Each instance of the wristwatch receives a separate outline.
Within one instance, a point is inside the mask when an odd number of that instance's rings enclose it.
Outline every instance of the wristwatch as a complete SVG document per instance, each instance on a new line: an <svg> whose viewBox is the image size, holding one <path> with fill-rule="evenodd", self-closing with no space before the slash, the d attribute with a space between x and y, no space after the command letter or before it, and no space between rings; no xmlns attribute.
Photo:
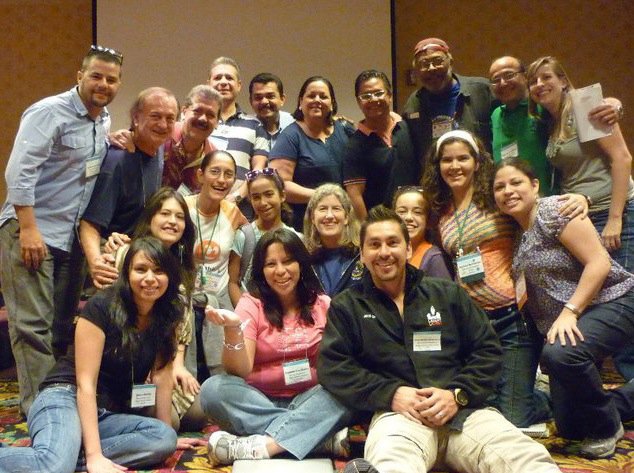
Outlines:
<svg viewBox="0 0 634 473"><path fill-rule="evenodd" d="M234 201L237 205L238 204L243 200L243 196L238 192L235 192L233 195Z"/></svg>
<svg viewBox="0 0 634 473"><path fill-rule="evenodd" d="M457 406L463 407L467 406L469 402L469 398L467 394L464 390L460 388L457 388L453 390L455 402L459 405Z"/></svg>

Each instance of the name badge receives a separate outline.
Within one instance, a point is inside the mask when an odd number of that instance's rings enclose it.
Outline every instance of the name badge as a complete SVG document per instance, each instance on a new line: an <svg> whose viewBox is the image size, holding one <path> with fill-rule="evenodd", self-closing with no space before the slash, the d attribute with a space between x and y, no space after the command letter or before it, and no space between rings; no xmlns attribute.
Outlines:
<svg viewBox="0 0 634 473"><path fill-rule="evenodd" d="M312 379L310 367L308 359L294 360L296 361L287 362L283 364L284 379L287 386L303 382L307 382Z"/></svg>
<svg viewBox="0 0 634 473"><path fill-rule="evenodd" d="M212 265L208 264L202 264L202 277L199 270L200 282L201 288L212 291L218 291L220 287L220 283L221 275L217 272L212 269Z"/></svg>
<svg viewBox="0 0 634 473"><path fill-rule="evenodd" d="M432 136L435 140L444 134L453 130L453 126L454 120L450 117L444 116L435 118L432 122Z"/></svg>
<svg viewBox="0 0 634 473"><path fill-rule="evenodd" d="M466 255L457 257L456 260L457 272L462 282L469 283L478 281L484 278L484 268L482 258L480 252L473 252Z"/></svg>
<svg viewBox="0 0 634 473"><path fill-rule="evenodd" d="M524 272L523 271L515 284L516 303L520 311L524 305L527 301L527 296L526 281Z"/></svg>
<svg viewBox="0 0 634 473"><path fill-rule="evenodd" d="M517 142L513 142L501 148L501 159L507 159L520 156L519 155L519 151Z"/></svg>
<svg viewBox="0 0 634 473"><path fill-rule="evenodd" d="M426 331L424 332L413 332L413 352L441 351L441 331Z"/></svg>
<svg viewBox="0 0 634 473"><path fill-rule="evenodd" d="M140 408L145 407L154 406L156 401L156 385L152 384L143 384L141 385L133 385L132 389L131 400L130 408Z"/></svg>
<svg viewBox="0 0 634 473"><path fill-rule="evenodd" d="M96 158L92 158L86 161L86 178L90 178L91 177L99 174L102 160L98 157Z"/></svg>

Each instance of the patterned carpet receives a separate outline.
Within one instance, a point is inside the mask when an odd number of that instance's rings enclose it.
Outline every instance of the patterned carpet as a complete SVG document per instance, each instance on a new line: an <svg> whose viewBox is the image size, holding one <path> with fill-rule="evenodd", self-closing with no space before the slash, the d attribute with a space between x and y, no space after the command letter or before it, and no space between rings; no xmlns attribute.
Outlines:
<svg viewBox="0 0 634 473"><path fill-rule="evenodd" d="M568 473L634 473L634 423L626 424L627 431L624 439L619 442L616 454L610 459L590 461L573 455L578 448L578 444L567 442L560 438L552 436L548 439L541 441L551 453L563 472ZM0 379L0 442L11 445L20 446L28 446L29 442L26 423L21 421L18 413L17 400L17 384L14 380ZM206 447L201 447L190 451L177 451L162 468L154 470L146 470L150 473L163 473L184 471L195 473L231 472L231 467L211 469L206 454ZM187 434L187 436L206 437L217 428L210 426L202 433ZM339 469L343 467L343 462L337 460L336 465ZM353 441L361 439L353 437Z"/></svg>

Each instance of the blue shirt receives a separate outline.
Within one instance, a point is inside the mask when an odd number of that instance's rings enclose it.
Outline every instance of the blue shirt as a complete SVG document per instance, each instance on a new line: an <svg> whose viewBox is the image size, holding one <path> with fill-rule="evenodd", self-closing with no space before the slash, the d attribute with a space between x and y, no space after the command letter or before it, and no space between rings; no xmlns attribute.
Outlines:
<svg viewBox="0 0 634 473"><path fill-rule="evenodd" d="M75 87L69 91L46 98L32 105L24 112L5 173L7 185L7 198L0 212L0 225L9 219L16 218L14 205L33 207L38 227L46 245L69 252L74 239L76 226L91 197L101 163L106 153L106 138L110 125L110 116L105 108L97 119L92 120Z"/></svg>
<svg viewBox="0 0 634 473"><path fill-rule="evenodd" d="M264 124L260 121L263 131L267 138L269 143L269 149L272 150L274 145L282 130L291 124L295 122L295 120L291 114L284 111L279 111L279 119L278 128L276 132L272 133L268 132Z"/></svg>

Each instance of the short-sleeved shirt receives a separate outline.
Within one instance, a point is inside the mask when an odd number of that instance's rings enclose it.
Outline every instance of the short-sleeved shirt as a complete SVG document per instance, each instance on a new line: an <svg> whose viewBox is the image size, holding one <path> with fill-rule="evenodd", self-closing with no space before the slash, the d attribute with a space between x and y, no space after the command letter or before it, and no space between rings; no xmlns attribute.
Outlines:
<svg viewBox="0 0 634 473"><path fill-rule="evenodd" d="M244 330L245 339L254 340L256 344L254 363L252 371L246 379L249 384L271 397L293 397L317 384L316 363L320 344L326 321L326 314L330 304L330 299L326 294L319 295L312 309L312 316L315 323L311 326L301 323L298 314L284 317L282 330L272 326L266 317L262 301L246 293L241 298L236 307L236 312L243 322L248 322ZM311 375L311 380L286 386L284 377L283 363L309 359Z"/></svg>
<svg viewBox="0 0 634 473"><path fill-rule="evenodd" d="M124 412L128 411L132 387L132 372L134 372L134 384L143 384L154 364L158 350L156 344L156 337L148 330L138 333L139 341L139 351L133 355L129 353L122 354L121 346L121 331L113 324L113 310L111 305L113 289L109 289L98 293L90 299L82 310L79 316L96 325L105 335L105 341L102 358L97 381L97 396L98 406L117 412ZM67 354L60 358L43 382L40 389L54 383L61 383L76 384L75 357L75 346L71 345Z"/></svg>
<svg viewBox="0 0 634 473"><path fill-rule="evenodd" d="M208 216L197 209L198 195L192 195L185 198L189 209L190 216L196 228L196 239L194 249L194 260L197 267L195 286L209 294L217 295L225 293L228 289L229 276L228 271L229 258L235 236L240 226L248 222L235 204L222 199L218 215Z"/></svg>
<svg viewBox="0 0 634 473"><path fill-rule="evenodd" d="M540 332L546 333L578 286L584 267L563 245L558 238L570 220L559 213L559 209L562 204L556 196L540 199L533 226L522 235L521 241L513 259L513 273L516 280L523 272L527 285L527 304ZM599 292L591 303L595 304L614 300L634 288L634 276L611 259L610 270Z"/></svg>
<svg viewBox="0 0 634 473"><path fill-rule="evenodd" d="M324 141L309 137L296 122L292 124L282 131L270 155L270 161L281 158L291 160L296 164L292 181L306 188L314 189L323 183L332 183L343 185L343 159L349 136L352 132L351 128L338 119L334 124L333 133ZM293 227L299 231L302 227L306 204L292 204L293 214Z"/></svg>
<svg viewBox="0 0 634 473"><path fill-rule="evenodd" d="M279 111L279 119L278 128L276 132L272 133L268 132L262 122L260 122L269 144L269 150L272 150L274 145L282 130L291 124L295 122L295 120L291 114L287 112L283 111Z"/></svg>
<svg viewBox="0 0 634 473"><path fill-rule="evenodd" d="M439 221L439 230L443 247L446 252L454 258L461 247L465 255L477 251L481 254L485 275L483 279L469 283L460 282L463 287L479 306L486 310L493 310L508 306L515 302L515 292L511 272L513 253L513 244L515 236L515 227L510 218L498 212L486 212L479 209L473 204L467 210L456 213L452 211L444 214ZM459 227L463 229L460 237Z"/></svg>
<svg viewBox="0 0 634 473"><path fill-rule="evenodd" d="M163 147L159 149L156 156L150 156L137 148L134 152L111 147L105 158L90 202L82 218L100 227L102 236L106 236L113 232L123 233L131 235L149 197L159 189L162 177L163 159Z"/></svg>
<svg viewBox="0 0 634 473"><path fill-rule="evenodd" d="M220 120L217 127L210 136L209 140L216 149L228 151L236 161L237 167L237 174L236 181L232 189L236 189L244 182L246 173L251 169L251 158L255 155L269 156L269 145L267 137L263 128L260 123L256 118L249 116L242 111L240 107L236 103L236 113L225 120Z"/></svg>
<svg viewBox="0 0 634 473"><path fill-rule="evenodd" d="M182 132L183 122L175 123L171 139L165 143L165 153L163 174L162 181L163 185L172 187L180 192L184 195L188 195L200 192L200 183L198 179L197 172L204 155L215 149L209 140L205 140L203 145L195 157L189 159L184 150Z"/></svg>
<svg viewBox="0 0 634 473"><path fill-rule="evenodd" d="M106 137L110 127L110 116L105 108L94 121L90 116L75 86L67 92L43 99L29 107L23 114L13 148L6 167L7 197L0 213L0 225L9 219L16 218L15 205L33 207L37 225L47 245L65 251L70 251L76 234L75 229L90 200L106 150Z"/></svg>
<svg viewBox="0 0 634 473"><path fill-rule="evenodd" d="M528 110L528 100L522 100L515 108L511 109L504 105L496 108L491 115L493 142L492 148L494 160L497 164L502 160L503 150L515 151L515 146L519 157L528 162L540 181L540 194L545 195L552 195L554 188L554 181L551 167L546 156L547 134L539 125L539 121L529 115Z"/></svg>
<svg viewBox="0 0 634 473"><path fill-rule="evenodd" d="M355 184L365 184L363 199L367 210L379 204L390 206L393 195L400 186L413 185L418 185L420 181L421 169L421 159L415 155L414 149L407 123L400 118L397 114L393 114L395 124L391 131L391 144L386 143L380 136L360 123L357 130L351 137L348 143L343 163L343 176L344 186Z"/></svg>

